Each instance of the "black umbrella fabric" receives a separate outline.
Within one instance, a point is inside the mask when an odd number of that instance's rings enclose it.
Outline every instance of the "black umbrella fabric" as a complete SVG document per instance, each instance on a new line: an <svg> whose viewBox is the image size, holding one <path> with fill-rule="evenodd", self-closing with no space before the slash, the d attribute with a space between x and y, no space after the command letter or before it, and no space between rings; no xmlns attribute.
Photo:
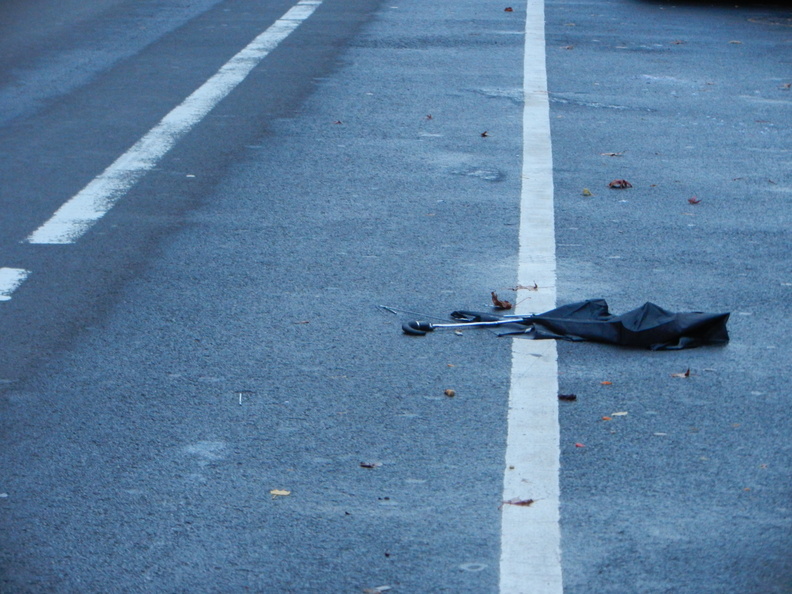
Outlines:
<svg viewBox="0 0 792 594"><path fill-rule="evenodd" d="M648 301L642 306L621 315L612 315L605 300L593 299L562 306L542 314L514 317L514 323L528 328L502 335L532 334L535 339L561 339L573 341L589 341L655 350L674 350L709 345L726 344L729 339L726 326L730 313L715 314L698 312L672 313ZM493 321L508 318L485 313L465 311L455 311L450 315L453 319L465 322Z"/></svg>

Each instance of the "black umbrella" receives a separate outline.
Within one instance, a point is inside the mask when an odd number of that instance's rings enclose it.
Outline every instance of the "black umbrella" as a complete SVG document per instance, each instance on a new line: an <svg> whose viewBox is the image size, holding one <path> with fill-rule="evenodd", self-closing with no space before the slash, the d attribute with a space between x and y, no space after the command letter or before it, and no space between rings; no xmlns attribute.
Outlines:
<svg viewBox="0 0 792 594"><path fill-rule="evenodd" d="M697 312L674 313L648 302L638 308L621 315L611 314L605 301L599 298L565 305L541 314L522 316L496 316L488 313L465 311L455 311L450 316L461 324L430 324L423 322L410 322L402 327L407 334L422 334L440 327L479 325L485 326L515 324L524 328L501 335L531 334L536 339L563 339L573 341L592 341L624 346L648 348L654 350L665 350L689 348L705 345L725 344L729 340L726 326L730 313L717 314Z"/></svg>

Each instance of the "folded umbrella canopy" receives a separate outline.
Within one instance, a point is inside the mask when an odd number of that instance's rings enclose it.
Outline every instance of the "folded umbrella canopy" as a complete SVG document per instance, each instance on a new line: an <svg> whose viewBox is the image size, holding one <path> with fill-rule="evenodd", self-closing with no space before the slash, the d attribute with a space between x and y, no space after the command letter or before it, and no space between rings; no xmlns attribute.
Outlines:
<svg viewBox="0 0 792 594"><path fill-rule="evenodd" d="M536 339L563 339L573 341L592 341L624 346L648 348L654 350L667 350L689 348L706 345L726 344L729 340L726 326L730 313L715 314L698 312L674 313L648 302L638 308L621 315L610 314L606 300L595 299L565 305L541 314L524 316L502 317L480 312L454 311L450 317L465 323L471 323L501 320L528 327L519 331L503 333L503 335L531 334Z"/></svg>

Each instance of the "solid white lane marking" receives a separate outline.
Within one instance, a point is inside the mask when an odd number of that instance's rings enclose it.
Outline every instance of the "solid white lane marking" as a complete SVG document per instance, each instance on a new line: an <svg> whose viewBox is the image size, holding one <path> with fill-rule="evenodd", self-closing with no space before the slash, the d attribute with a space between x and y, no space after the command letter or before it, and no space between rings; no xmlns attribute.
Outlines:
<svg viewBox="0 0 792 594"><path fill-rule="evenodd" d="M19 286L29 275L30 271L22 269L12 268L0 268L0 301L7 301L11 299L13 293Z"/></svg>
<svg viewBox="0 0 792 594"><path fill-rule="evenodd" d="M224 98L245 79L256 66L322 4L322 0L301 0L247 46L233 57L214 75L168 114L140 140L77 194L59 208L51 218L29 236L26 241L33 244L67 244L75 242L113 207L141 177L156 166L162 157Z"/></svg>
<svg viewBox="0 0 792 594"><path fill-rule="evenodd" d="M559 513L559 446L557 356L555 341L514 338L512 349L512 368L509 401L508 432L505 462L503 500L534 500L530 506L503 504L500 573L500 591L505 594L562 594L562 589ZM517 314L537 313L555 308L556 298L556 275L552 163L549 111L545 57L544 0L527 0L524 63L523 153L518 284L527 287L538 285L539 291L518 290Z"/></svg>

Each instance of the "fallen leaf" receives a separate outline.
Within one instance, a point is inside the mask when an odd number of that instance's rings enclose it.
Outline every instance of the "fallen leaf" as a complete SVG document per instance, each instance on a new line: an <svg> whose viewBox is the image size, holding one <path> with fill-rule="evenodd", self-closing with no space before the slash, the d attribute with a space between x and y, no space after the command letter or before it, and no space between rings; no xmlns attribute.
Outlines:
<svg viewBox="0 0 792 594"><path fill-rule="evenodd" d="M689 378L691 375L691 371L689 367L684 373L675 373L671 374L671 377L680 378Z"/></svg>
<svg viewBox="0 0 792 594"><path fill-rule="evenodd" d="M612 413L611 414L612 417L619 416L624 416L628 415L628 412L624 411L621 411Z"/></svg>
<svg viewBox="0 0 792 594"><path fill-rule="evenodd" d="M577 442L576 444L575 442L575 447L579 448L583 448L586 447L585 445L579 442Z"/></svg>
<svg viewBox="0 0 792 594"><path fill-rule="evenodd" d="M512 499L503 501L503 504L518 506L523 506L527 507L532 505L536 501L532 499L524 499L514 498Z"/></svg>
<svg viewBox="0 0 792 594"><path fill-rule="evenodd" d="M610 381L603 381L602 380L601 385L605 385L607 386L612 385L612 382Z"/></svg>
<svg viewBox="0 0 792 594"><path fill-rule="evenodd" d="M587 188L584 188L582 191L582 195L586 197L589 197L593 195L591 191Z"/></svg>
<svg viewBox="0 0 792 594"><path fill-rule="evenodd" d="M616 179L609 183L608 187L612 189L625 189L633 187L631 183L626 180L622 179Z"/></svg>
<svg viewBox="0 0 792 594"><path fill-rule="evenodd" d="M562 401L575 401L578 399L577 398L576 394L558 394L558 399Z"/></svg>
<svg viewBox="0 0 792 594"><path fill-rule="evenodd" d="M513 12L513 8L511 7L507 7L503 10L506 12Z"/></svg>
<svg viewBox="0 0 792 594"><path fill-rule="evenodd" d="M481 133L481 137L487 137L489 136L488 131L485 131Z"/></svg>
<svg viewBox="0 0 792 594"><path fill-rule="evenodd" d="M277 498L278 497L289 496L292 492L288 490L274 489L270 491L270 495L271 494L273 499Z"/></svg>
<svg viewBox="0 0 792 594"><path fill-rule="evenodd" d="M539 287L537 283L535 281L533 286L517 285L517 286L511 289L512 290L516 292L516 291L521 290L526 290L537 291Z"/></svg>
<svg viewBox="0 0 792 594"><path fill-rule="evenodd" d="M694 196L690 198L689 197L688 202L693 205L701 203L702 200L697 198L698 197Z"/></svg>
<svg viewBox="0 0 792 594"><path fill-rule="evenodd" d="M608 421L612 420L612 417L607 416L604 416L600 418L604 421Z"/></svg>
<svg viewBox="0 0 792 594"><path fill-rule="evenodd" d="M509 302L500 300L497 295L496 292L492 291L491 296L493 305L496 309L507 310L512 309L513 305Z"/></svg>
<svg viewBox="0 0 792 594"><path fill-rule="evenodd" d="M455 394L455 390L451 389L446 389L445 391L444 389L444 394L449 397L454 397L456 393Z"/></svg>
<svg viewBox="0 0 792 594"><path fill-rule="evenodd" d="M363 468L373 469L382 466L382 463L376 462L360 462L360 467Z"/></svg>

